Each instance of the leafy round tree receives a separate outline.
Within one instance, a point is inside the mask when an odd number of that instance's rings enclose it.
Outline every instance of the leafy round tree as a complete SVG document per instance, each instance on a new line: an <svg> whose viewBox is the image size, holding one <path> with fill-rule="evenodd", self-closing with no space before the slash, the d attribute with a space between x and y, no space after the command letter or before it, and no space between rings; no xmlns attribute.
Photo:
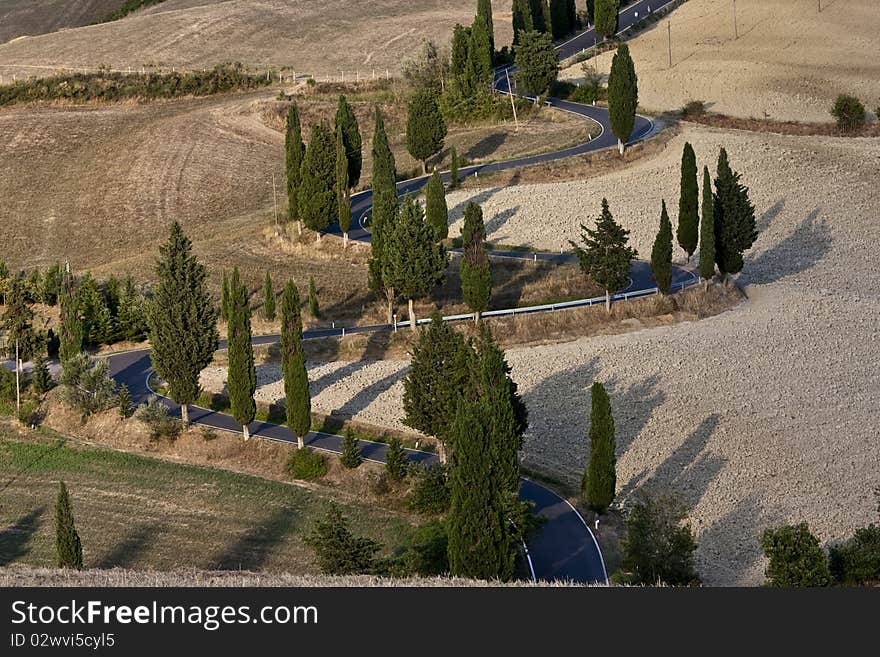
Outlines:
<svg viewBox="0 0 880 657"><path fill-rule="evenodd" d="M335 130L341 130L345 155L348 163L347 178L349 189L358 186L362 169L362 139L358 123L353 110L344 95L340 95L335 120Z"/></svg>
<svg viewBox="0 0 880 657"><path fill-rule="evenodd" d="M414 333L417 329L417 320L414 308L414 300L425 296L442 283L447 262L447 256L444 246L436 243L434 229L424 221L422 208L408 194L401 204L399 216L386 237L385 250L382 277L386 284L401 294L408 301L410 327Z"/></svg>
<svg viewBox="0 0 880 657"><path fill-rule="evenodd" d="M628 45L624 43L620 45L613 59L608 82L608 101L609 115L612 131L618 139L619 153L623 155L626 144L634 128L636 111L638 104L638 81Z"/></svg>
<svg viewBox="0 0 880 657"><path fill-rule="evenodd" d="M336 174L336 143L333 134L324 122L313 127L310 140L303 159L298 201L298 210L301 218L307 227L317 232L317 238L320 242L321 233L336 220L338 211L335 188Z"/></svg>
<svg viewBox="0 0 880 657"><path fill-rule="evenodd" d="M744 264L743 255L754 243L757 238L757 232L754 206L749 199L748 190L740 181L741 175L731 169L726 150L722 148L719 155L717 174L715 181L714 208L715 261L723 279L726 275L740 273Z"/></svg>
<svg viewBox="0 0 880 657"><path fill-rule="evenodd" d="M399 438L394 437L389 440L385 456L385 472L389 479L393 481L401 481L407 476L409 469L409 461L405 450L402 443Z"/></svg>
<svg viewBox="0 0 880 657"><path fill-rule="evenodd" d="M615 498L616 486L616 443L614 422L609 397L603 385L597 381L591 387L591 409L589 435L590 449L589 461L582 480L582 495L592 509L598 513L604 513Z"/></svg>
<svg viewBox="0 0 880 657"><path fill-rule="evenodd" d="M594 5L594 25L596 33L604 39L615 34L617 30L619 7L619 0L595 0Z"/></svg>
<svg viewBox="0 0 880 657"><path fill-rule="evenodd" d="M699 222L698 209L698 190L696 157L693 148L690 143L686 142L683 151L681 167L681 189L680 193L677 238L678 243L687 255L688 263L696 249L698 241Z"/></svg>
<svg viewBox="0 0 880 657"><path fill-rule="evenodd" d="M59 490L56 501L55 512L55 527L56 563L59 568L70 568L79 570L83 568L82 548L80 538L76 531L69 496L65 483L62 480L59 484Z"/></svg>
<svg viewBox="0 0 880 657"><path fill-rule="evenodd" d="M192 253L192 243L184 234L179 223L173 222L167 243L161 246L155 269L157 281L148 313L149 336L151 349L150 354L153 367L157 373L168 385L170 398L180 405L183 421L188 424L188 405L196 400L199 393L199 373L211 362L217 343L216 312L207 290L205 269Z"/></svg>
<svg viewBox="0 0 880 657"><path fill-rule="evenodd" d="M423 173L427 173L426 160L442 149L447 132L446 126L435 95L431 90L418 90L409 105L406 132L406 138L407 150L414 159L421 161Z"/></svg>
<svg viewBox="0 0 880 657"><path fill-rule="evenodd" d="M634 584L653 585L660 583L673 586L685 586L699 581L694 568L694 553L697 547L691 528L686 522L686 508L672 497L664 496L643 495L631 508L626 520L626 535L623 541L624 556L622 568L629 573L629 581Z"/></svg>
<svg viewBox="0 0 880 657"><path fill-rule="evenodd" d="M479 323L481 313L487 310L491 292L491 278L490 263L485 246L485 230L483 220L482 209L475 203L469 201L465 211L464 224L462 230L462 243L463 251L460 266L460 277L463 297L465 302L474 313L475 321Z"/></svg>
<svg viewBox="0 0 880 657"><path fill-rule="evenodd" d="M343 131L341 125L337 125L336 134L336 177L335 184L338 212L338 219L339 227L343 235L343 247L347 249L348 233L351 227L351 208L349 176L349 162L346 154Z"/></svg>
<svg viewBox="0 0 880 657"><path fill-rule="evenodd" d="M601 215L597 220L595 229L591 229L582 224L582 246L570 241L577 257L582 271L596 283L606 290L606 311L611 312L611 292L625 287L629 280L630 262L638 256L637 251L628 245L628 231L615 222L609 208L607 199L603 198Z"/></svg>
<svg viewBox="0 0 880 657"><path fill-rule="evenodd" d="M288 218L292 221L300 221L301 228L301 218L298 211L298 192L301 180L301 170L305 152L305 147L302 140L302 132L298 108L295 101L291 101L287 115L285 143L288 205Z"/></svg>
<svg viewBox="0 0 880 657"><path fill-rule="evenodd" d="M653 245L651 259L651 270L658 289L658 293L667 294L670 288L672 279L672 229L665 202L663 199L659 229Z"/></svg>
<svg viewBox="0 0 880 657"><path fill-rule="evenodd" d="M860 129L865 124L866 118L866 111L864 106L859 99L851 95L841 94L837 98L831 112L832 116L837 120L837 125L841 130L849 132Z"/></svg>
<svg viewBox="0 0 880 657"><path fill-rule="evenodd" d="M340 461L344 467L351 469L357 468L363 461L360 450L359 442L356 436L351 430L346 430L342 445L342 450L340 456Z"/></svg>
<svg viewBox="0 0 880 657"><path fill-rule="evenodd" d="M715 246L714 223L714 202L710 176L708 167L704 167L702 197L702 214L700 222L700 256L699 271L707 286L715 273Z"/></svg>
<svg viewBox="0 0 880 657"><path fill-rule="evenodd" d="M769 561L765 571L768 586L780 588L801 587L822 587L830 584L830 577L827 558L817 538L811 534L807 524L803 522L797 525L788 525L773 529L767 529L762 533L761 546L764 554Z"/></svg>
<svg viewBox="0 0 880 657"><path fill-rule="evenodd" d="M302 328L299 293L293 281L288 281L282 293L280 355L284 382L286 419L287 425L297 438L300 450L304 447L304 439L311 427L311 406L309 384L302 344Z"/></svg>
<svg viewBox="0 0 880 657"><path fill-rule="evenodd" d="M516 76L527 92L537 97L548 92L552 84L557 80L559 67L557 54L550 35L534 31L521 33L515 56L517 71Z"/></svg>
<svg viewBox="0 0 880 657"><path fill-rule="evenodd" d="M227 344L228 354L228 379L227 386L232 414L241 426L245 440L249 439L249 424L255 419L256 409L254 397L256 386L255 368L252 342L251 315L247 288L240 279L238 268L234 267L230 282L230 317L227 328L228 336Z"/></svg>
<svg viewBox="0 0 880 657"><path fill-rule="evenodd" d="M369 286L371 290L385 295L387 306L387 323L391 325L393 303L395 296L393 286L388 285L383 278L385 234L393 227L397 214L397 197L394 158L390 148L382 116L377 106L375 130L372 147L373 168L372 173L372 208L370 217L371 241L371 254L369 262Z"/></svg>
<svg viewBox="0 0 880 657"><path fill-rule="evenodd" d="M433 227L438 241L446 239L448 235L448 210L445 195L445 190L439 172L435 171L431 176L426 186L426 195L425 210L427 223Z"/></svg>
<svg viewBox="0 0 880 657"><path fill-rule="evenodd" d="M276 299L270 274L267 270L265 277L263 293L263 314L265 319L269 321L274 321L276 314Z"/></svg>

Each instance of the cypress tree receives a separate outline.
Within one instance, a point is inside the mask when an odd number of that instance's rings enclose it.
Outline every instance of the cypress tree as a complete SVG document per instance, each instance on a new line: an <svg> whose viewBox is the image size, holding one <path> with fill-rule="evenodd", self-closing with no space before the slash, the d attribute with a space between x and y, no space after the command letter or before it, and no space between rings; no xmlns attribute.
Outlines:
<svg viewBox="0 0 880 657"><path fill-rule="evenodd" d="M471 29L456 23L453 31L450 60L450 73L456 84L457 90L463 98L469 98L473 93L473 82L471 78L470 58L471 38Z"/></svg>
<svg viewBox="0 0 880 657"><path fill-rule="evenodd" d="M595 0L586 0L586 11L588 24L594 24L595 18Z"/></svg>
<svg viewBox="0 0 880 657"><path fill-rule="evenodd" d="M481 313L487 310L491 292L491 278L490 263L485 246L485 231L482 210L476 203L470 202L466 207L462 232L462 241L463 251L460 266L460 276L463 299L474 313L476 322L479 323Z"/></svg>
<svg viewBox="0 0 880 657"><path fill-rule="evenodd" d="M513 47L517 47L522 33L534 30L529 0L513 0L512 7Z"/></svg>
<svg viewBox="0 0 880 657"><path fill-rule="evenodd" d="M335 120L335 128L338 132L341 128L345 156L348 162L347 177L348 189L358 186L362 169L362 140L358 123L353 110L344 95L340 95Z"/></svg>
<svg viewBox="0 0 880 657"><path fill-rule="evenodd" d="M382 116L377 106L376 111L376 122L372 148L373 167L372 174L371 249L371 256L369 262L369 286L372 291L384 293L387 303L387 324L392 323L392 306L395 295L393 289L383 279L385 233L392 228L397 212L397 199L394 158L389 145Z"/></svg>
<svg viewBox="0 0 880 657"><path fill-rule="evenodd" d="M471 28L471 39L468 63L469 71L475 92L484 92L489 90L493 78L491 37L487 30L485 23L477 16Z"/></svg>
<svg viewBox="0 0 880 657"><path fill-rule="evenodd" d="M741 175L730 168L726 150L722 148L719 155L717 175L715 182L714 209L715 257L722 279L728 274L737 274L743 269L743 253L749 249L757 238L757 232L754 207L748 196L748 189L740 181Z"/></svg>
<svg viewBox="0 0 880 657"><path fill-rule="evenodd" d="M401 205L398 218L386 237L385 252L382 275L384 281L408 300L410 327L414 333L417 329L417 320L414 309L414 300L427 295L436 287L442 283L447 262L447 256L444 246L436 243L434 228L425 222L422 208L408 194Z"/></svg>
<svg viewBox="0 0 880 657"><path fill-rule="evenodd" d="M558 56L549 34L542 34L536 31L530 31L522 34L515 56L517 71L516 76L527 92L536 96L547 93L558 76Z"/></svg>
<svg viewBox="0 0 880 657"><path fill-rule="evenodd" d="M667 294L671 285L672 277L672 229L665 202L663 199L660 223L660 227L654 242L651 257L651 270L658 289L658 293Z"/></svg>
<svg viewBox="0 0 880 657"><path fill-rule="evenodd" d="M70 362L82 352L83 330L78 304L73 288L74 282L70 273L65 273L64 284L60 304L59 356L63 369L67 370Z"/></svg>
<svg viewBox="0 0 880 657"><path fill-rule="evenodd" d="M482 407L471 392L460 399L451 429L455 450L450 476L451 503L447 521L449 539L447 548L451 575L479 579L508 579L512 576L514 564L508 520L505 516L505 505L508 495L493 465L493 452L490 445L491 427Z"/></svg>
<svg viewBox="0 0 880 657"><path fill-rule="evenodd" d="M431 89L418 90L409 104L406 132L406 138L407 150L414 159L421 161L423 173L427 173L426 160L441 150L447 133L446 125L435 96Z"/></svg>
<svg viewBox="0 0 880 657"><path fill-rule="evenodd" d="M343 131L341 125L337 125L336 134L336 178L335 183L338 211L338 223L344 239L344 248L347 248L348 235L351 225L351 209L349 176L349 162L346 154Z"/></svg>
<svg viewBox="0 0 880 657"><path fill-rule="evenodd" d="M405 415L402 421L406 425L427 435L435 437L440 442L440 459L445 462L451 439L449 419L455 415L458 402L469 380L469 364L472 351L460 333L442 319L439 313L435 311L427 328L420 333L418 341L413 348L410 366L404 384L403 404Z"/></svg>
<svg viewBox="0 0 880 657"><path fill-rule="evenodd" d="M153 367L157 373L169 386L169 396L180 405L183 421L188 424L188 405L197 399L199 391L199 374L211 361L217 345L216 311L207 292L205 267L192 255L192 243L184 234L180 224L175 221L172 225L168 241L161 246L155 269L157 281L148 313L149 336L151 347L150 355Z"/></svg>
<svg viewBox="0 0 880 657"><path fill-rule="evenodd" d="M427 223L432 226L435 232L436 240L441 241L448 237L448 210L445 195L445 190L439 172L435 171L431 176L426 186L426 195L425 210Z"/></svg>
<svg viewBox="0 0 880 657"><path fill-rule="evenodd" d="M222 320L228 322L229 320L230 292L227 272L224 268L222 273L221 294L220 316Z"/></svg>
<svg viewBox="0 0 880 657"><path fill-rule="evenodd" d="M549 2L551 21L551 31L554 39L558 39L568 34L571 30L569 23L569 0L550 0Z"/></svg>
<svg viewBox="0 0 880 657"><path fill-rule="evenodd" d="M532 28L533 30L544 33L550 31L551 24L548 0L529 0Z"/></svg>
<svg viewBox="0 0 880 657"><path fill-rule="evenodd" d="M302 344L302 328L299 293L293 281L288 281L282 294L280 354L284 383L286 420L289 428L297 436L299 449L304 448L304 438L311 427L311 408L309 384Z"/></svg>
<svg viewBox="0 0 880 657"><path fill-rule="evenodd" d="M594 5L594 25L596 33L604 39L615 34L617 30L619 9L619 0L595 0Z"/></svg>
<svg viewBox="0 0 880 657"><path fill-rule="evenodd" d="M714 224L714 201L708 167L704 167L702 197L702 215L700 223L700 257L699 269L701 277L705 280L705 287L715 274L715 247Z"/></svg>
<svg viewBox="0 0 880 657"><path fill-rule="evenodd" d="M271 278L270 273L266 270L263 293L263 314L266 320L273 321L276 315L276 301Z"/></svg>
<svg viewBox="0 0 880 657"><path fill-rule="evenodd" d="M589 229L585 225L581 225L583 247L570 241L584 273L606 290L606 309L610 312L611 292L623 288L629 279L630 262L638 256L637 251L628 245L628 231L615 222L609 208L607 199L602 199L602 214L597 220L595 229Z"/></svg>
<svg viewBox="0 0 880 657"><path fill-rule="evenodd" d="M83 333L85 342L91 345L108 344L114 340L116 335L116 330L111 313L104 296L98 288L98 284L88 273L82 280L77 291L78 305L83 322Z"/></svg>
<svg viewBox="0 0 880 657"><path fill-rule="evenodd" d="M351 430L347 430L345 433L340 457L340 461L344 467L351 469L357 468L363 461L360 451L359 442L357 438Z"/></svg>
<svg viewBox="0 0 880 657"><path fill-rule="evenodd" d="M495 46L494 37L494 29L492 8L491 4L491 0L478 0L477 5L477 17L483 24L486 32L489 38L489 46L491 58L490 65L494 59Z"/></svg>
<svg viewBox="0 0 880 657"><path fill-rule="evenodd" d="M147 331L146 318L146 301L142 293L137 290L133 279L129 274L126 278L122 287L116 321L119 334L124 340L133 341L141 341L145 336Z"/></svg>
<svg viewBox="0 0 880 657"><path fill-rule="evenodd" d="M459 165L458 156L456 148L453 146L450 150L450 156L451 160L450 169L450 188L455 189L459 184L459 172L458 174Z"/></svg>
<svg viewBox="0 0 880 657"><path fill-rule="evenodd" d="M298 209L301 219L307 227L317 232L317 240L321 240L321 232L333 223L338 215L335 187L336 146L334 136L325 122L313 127L310 141L307 147L303 161L298 200Z"/></svg>
<svg viewBox="0 0 880 657"><path fill-rule="evenodd" d="M582 481L582 495L592 509L598 513L604 513L615 497L616 481L616 459L615 454L616 446L614 422L609 397L603 385L597 381L591 387L591 410L589 434L590 449L589 462Z"/></svg>
<svg viewBox="0 0 880 657"><path fill-rule="evenodd" d="M30 305L28 304L23 280L19 278L13 278L5 309L3 314L0 318L0 326L6 333L6 352L9 357L15 359L16 355L16 343L19 347L18 356L24 361L30 359L36 352L37 341L33 326L34 312Z"/></svg>
<svg viewBox="0 0 880 657"><path fill-rule="evenodd" d="M576 4L575 0L566 0L567 19L568 27L568 33L574 32L577 28L578 20Z"/></svg>
<svg viewBox="0 0 880 657"><path fill-rule="evenodd" d="M767 586L776 588L821 587L829 585L831 581L827 557L818 540L809 530L807 523L803 522L796 525L787 525L773 529L766 529L761 536L762 551L769 561L765 571Z"/></svg>
<svg viewBox="0 0 880 657"><path fill-rule="evenodd" d="M310 275L309 284L309 307L311 316L315 319L320 319L320 312L314 277Z"/></svg>
<svg viewBox="0 0 880 657"><path fill-rule="evenodd" d="M249 424L255 419L256 407L254 397L256 384L251 325L251 315L247 287L240 280L237 265L233 270L230 282L230 319L228 323L228 380L227 385L231 410L237 422L242 425L244 440L249 440Z"/></svg>
<svg viewBox="0 0 880 657"><path fill-rule="evenodd" d="M40 355L35 362L32 379L34 390L39 394L43 394L52 388L53 381L45 360Z"/></svg>
<svg viewBox="0 0 880 657"><path fill-rule="evenodd" d="M288 111L287 117L285 142L288 205L288 217L290 221L299 221L299 227L301 232L302 219L298 210L298 198L302 165L305 153L305 147L302 140L302 132L298 108L295 101L291 101Z"/></svg>
<svg viewBox="0 0 880 657"><path fill-rule="evenodd" d="M118 394L118 405L120 416L123 420L130 418L133 414L134 410L129 390L125 384L122 384L119 389Z"/></svg>
<svg viewBox="0 0 880 657"><path fill-rule="evenodd" d="M681 169L681 188L679 206L679 213L677 233L677 241L687 255L688 262L695 251L698 243L699 220L698 211L698 189L696 157L692 145L686 142L683 151Z"/></svg>
<svg viewBox="0 0 880 657"><path fill-rule="evenodd" d="M80 538L76 531L69 496L65 483L62 480L59 484L59 490L56 501L55 512L55 535L57 563L58 568L71 568L79 570L83 569L82 548Z"/></svg>
<svg viewBox="0 0 880 657"><path fill-rule="evenodd" d="M388 478L394 481L401 481L407 476L409 469L409 461L405 450L399 438L394 437L389 440L385 458L385 472Z"/></svg>
<svg viewBox="0 0 880 657"><path fill-rule="evenodd" d="M619 153L623 155L626 143L633 131L638 100L638 81L628 45L624 43L620 45L613 59L608 84L608 103L611 127L613 132L618 139Z"/></svg>

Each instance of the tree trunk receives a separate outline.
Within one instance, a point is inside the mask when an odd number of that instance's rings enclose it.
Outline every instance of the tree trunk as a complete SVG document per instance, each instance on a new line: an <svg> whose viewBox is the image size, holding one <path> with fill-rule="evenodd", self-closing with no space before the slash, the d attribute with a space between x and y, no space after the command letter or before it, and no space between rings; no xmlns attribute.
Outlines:
<svg viewBox="0 0 880 657"><path fill-rule="evenodd" d="M302 236L303 224L302 220L298 220L297 223L297 232L298 236Z"/></svg>
<svg viewBox="0 0 880 657"><path fill-rule="evenodd" d="M479 325L481 319L481 315L480 311L476 311L474 312L475 324Z"/></svg>
<svg viewBox="0 0 880 657"><path fill-rule="evenodd" d="M426 160L423 160L422 163L423 175L427 175L427 167Z"/></svg>
<svg viewBox="0 0 880 657"><path fill-rule="evenodd" d="M387 324L393 324L393 308L394 296L393 289L387 289L387 287L385 291L387 302Z"/></svg>
<svg viewBox="0 0 880 657"><path fill-rule="evenodd" d="M299 450L304 448L304 437L302 436L297 436L297 442Z"/></svg>
<svg viewBox="0 0 880 657"><path fill-rule="evenodd" d="M438 440L438 453L439 459L441 464L446 464L448 456L445 442Z"/></svg>
<svg viewBox="0 0 880 657"><path fill-rule="evenodd" d="M618 138L618 145L619 153L622 157L624 154L625 149L625 145L622 140Z"/></svg>
<svg viewBox="0 0 880 657"><path fill-rule="evenodd" d="M316 242L317 244L321 244L322 237L322 233L320 231L316 231L317 235Z"/></svg>
<svg viewBox="0 0 880 657"><path fill-rule="evenodd" d="M344 250L347 249L348 239L348 233L347 231L343 233L344 245L343 243L344 249Z"/></svg>
<svg viewBox="0 0 880 657"><path fill-rule="evenodd" d="M250 434L248 425L243 425L242 428L244 439L246 441L248 441L250 437Z"/></svg>
<svg viewBox="0 0 880 657"><path fill-rule="evenodd" d="M189 427L189 419L188 404L181 404L181 412L182 420L185 426Z"/></svg>
<svg viewBox="0 0 880 657"><path fill-rule="evenodd" d="M417 321L414 310L414 302L412 298L408 299L409 315L410 326L412 331L415 332L417 329Z"/></svg>
<svg viewBox="0 0 880 657"><path fill-rule="evenodd" d="M611 297L610 290L606 289L606 310L609 314L611 311Z"/></svg>

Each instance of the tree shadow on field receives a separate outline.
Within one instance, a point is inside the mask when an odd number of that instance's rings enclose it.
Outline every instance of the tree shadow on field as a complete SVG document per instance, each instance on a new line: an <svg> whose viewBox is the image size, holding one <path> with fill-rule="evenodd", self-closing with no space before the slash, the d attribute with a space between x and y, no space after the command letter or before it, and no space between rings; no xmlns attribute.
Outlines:
<svg viewBox="0 0 880 657"><path fill-rule="evenodd" d="M480 206L504 188L497 186L482 190L463 200L457 205L449 209L450 224L451 223L463 217L467 205L472 202ZM459 237L459 235L450 234L451 238Z"/></svg>
<svg viewBox="0 0 880 657"><path fill-rule="evenodd" d="M801 273L815 266L830 252L833 241L830 228L824 218L818 219L822 209L816 207L789 236L757 256L747 258L740 281L745 284L765 284L777 282L784 278Z"/></svg>
<svg viewBox="0 0 880 657"><path fill-rule="evenodd" d="M375 361L383 360L388 348L389 331L377 331L368 334L366 346L360 360L347 363L342 366L315 379L310 381L310 393L313 398L327 388L360 371Z"/></svg>
<svg viewBox="0 0 880 657"><path fill-rule="evenodd" d="M102 569L117 567L129 567L136 564L140 557L147 553L157 541L164 528L164 523L142 523L133 529L115 546L98 560L94 567Z"/></svg>
<svg viewBox="0 0 880 657"><path fill-rule="evenodd" d="M465 154L465 158L469 160L482 159L486 159L496 152L507 140L507 132L495 132L487 135L469 148Z"/></svg>
<svg viewBox="0 0 880 657"><path fill-rule="evenodd" d="M785 199L783 198L778 201L760 216L757 222L757 229L759 233L764 232L782 211L785 207Z"/></svg>
<svg viewBox="0 0 880 657"><path fill-rule="evenodd" d="M496 214L485 223L485 232L487 236L487 239L495 232L504 226L510 219L516 215L520 208L518 205L514 207L500 212Z"/></svg>
<svg viewBox="0 0 880 657"><path fill-rule="evenodd" d="M299 518L294 510L286 507L277 510L269 515L259 524L248 530L232 543L226 547L224 551L210 562L212 568L223 570L261 570L272 555L272 551L299 525Z"/></svg>
<svg viewBox="0 0 880 657"><path fill-rule="evenodd" d="M620 384L613 380L606 385L611 401L612 409L615 420L617 454L621 455L626 452L647 424L655 409L665 401L666 396L659 386L659 377L655 374L633 384L622 390Z"/></svg>
<svg viewBox="0 0 880 657"><path fill-rule="evenodd" d="M407 368L402 368L362 389L338 409L333 413L348 417L352 417L359 412L363 410L373 402L377 397L390 389L405 377L407 373Z"/></svg>
<svg viewBox="0 0 880 657"><path fill-rule="evenodd" d="M39 529L43 522L42 515L45 511L45 507L40 507L15 520L13 524L0 531L0 566L5 566L25 556L30 550L30 541L32 537Z"/></svg>
<svg viewBox="0 0 880 657"><path fill-rule="evenodd" d="M532 263L515 261L512 266L491 266L492 288L492 294L490 300L490 309L496 309L514 307L520 304L525 288L531 284L539 281L546 276L551 268L556 265L544 263ZM512 260L502 259L492 259L492 264L501 263L511 264Z"/></svg>

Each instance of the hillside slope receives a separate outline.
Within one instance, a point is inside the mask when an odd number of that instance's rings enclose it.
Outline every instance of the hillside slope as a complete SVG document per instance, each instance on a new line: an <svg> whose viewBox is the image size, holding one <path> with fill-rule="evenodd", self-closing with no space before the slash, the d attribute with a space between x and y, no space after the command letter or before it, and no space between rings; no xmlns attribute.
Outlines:
<svg viewBox="0 0 880 657"><path fill-rule="evenodd" d="M330 0L318 3L307 0L169 0L116 22L23 39L0 46L0 64L6 73L45 74L53 68L110 66L114 68L141 67L150 64L165 67L202 68L226 61L238 61L254 67L285 66L303 73L338 76L341 68L351 75L359 68L362 75L372 75L373 69L384 74L386 68L396 74L402 60L416 52L424 38L446 44L456 22L468 24L473 20L475 2L450 3L437 0L409 3L399 0L356 1ZM510 41L509 0L504 0L495 4L497 42Z"/></svg>
<svg viewBox="0 0 880 657"><path fill-rule="evenodd" d="M126 0L4 0L0 5L0 44L22 36L39 35L63 29L88 25L105 17L123 5Z"/></svg>

